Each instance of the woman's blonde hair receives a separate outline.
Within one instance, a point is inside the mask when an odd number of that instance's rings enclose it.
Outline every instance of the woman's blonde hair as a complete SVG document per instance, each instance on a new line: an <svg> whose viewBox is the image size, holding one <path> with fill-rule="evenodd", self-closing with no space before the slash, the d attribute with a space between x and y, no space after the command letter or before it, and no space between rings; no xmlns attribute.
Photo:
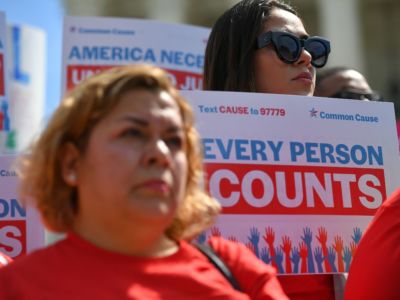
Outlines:
<svg viewBox="0 0 400 300"><path fill-rule="evenodd" d="M75 215L78 209L78 202L76 189L66 184L62 176L61 161L66 143L72 143L83 153L95 125L117 105L122 95L129 91L143 89L155 92L165 91L171 95L179 106L187 141L188 174L185 199L178 209L173 222L166 232L173 239L192 238L212 224L220 209L218 202L206 194L200 184L203 179L202 156L198 133L194 127L193 114L191 107L179 94L164 71L157 67L146 65L134 65L114 68L91 77L73 89L62 102L53 115L45 129L26 154L21 157L19 165L19 171L21 178L21 197L27 199L31 199L40 212L45 223L50 230L64 232L72 229Z"/></svg>

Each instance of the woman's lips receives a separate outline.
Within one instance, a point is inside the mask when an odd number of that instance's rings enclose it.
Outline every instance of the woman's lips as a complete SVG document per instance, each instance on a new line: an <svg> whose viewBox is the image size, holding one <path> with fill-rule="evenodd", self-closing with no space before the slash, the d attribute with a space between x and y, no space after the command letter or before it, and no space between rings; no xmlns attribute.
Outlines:
<svg viewBox="0 0 400 300"><path fill-rule="evenodd" d="M168 195L170 191L170 185L166 182L162 180L149 180L140 184L139 187L140 187L145 190L164 195Z"/></svg>
<svg viewBox="0 0 400 300"><path fill-rule="evenodd" d="M313 75L312 77L311 73L307 72L303 72L301 73L292 79L293 80L298 80L308 82L312 82L313 80Z"/></svg>

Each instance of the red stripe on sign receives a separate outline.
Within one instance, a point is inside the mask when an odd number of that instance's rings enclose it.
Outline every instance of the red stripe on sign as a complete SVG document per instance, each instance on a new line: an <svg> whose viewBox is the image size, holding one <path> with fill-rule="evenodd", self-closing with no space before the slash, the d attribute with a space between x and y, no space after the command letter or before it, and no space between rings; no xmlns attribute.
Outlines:
<svg viewBox="0 0 400 300"><path fill-rule="evenodd" d="M203 79L202 74L199 74L190 72L173 70L165 69L169 74L172 82L179 90L201 90L203 85Z"/></svg>
<svg viewBox="0 0 400 300"><path fill-rule="evenodd" d="M222 164L206 163L205 167L208 174L207 186L211 194L221 202L224 214L269 214L298 215L373 215L386 197L386 189L383 169L362 168L326 167L304 166L267 165Z"/></svg>
<svg viewBox="0 0 400 300"><path fill-rule="evenodd" d="M107 65L109 66L104 66L82 65L69 65L67 68L67 90L71 89L87 78L104 70L112 68L114 66Z"/></svg>
<svg viewBox="0 0 400 300"><path fill-rule="evenodd" d="M0 220L0 251L13 258L26 254L26 244L27 239L26 230L26 220Z"/></svg>
<svg viewBox="0 0 400 300"><path fill-rule="evenodd" d="M87 78L104 70L109 69L117 66L111 65L68 65L67 68L67 90L71 89L81 82ZM190 72L173 70L165 69L167 71L172 82L178 89L183 90L187 90L202 89L203 82L202 79L202 74L199 74Z"/></svg>

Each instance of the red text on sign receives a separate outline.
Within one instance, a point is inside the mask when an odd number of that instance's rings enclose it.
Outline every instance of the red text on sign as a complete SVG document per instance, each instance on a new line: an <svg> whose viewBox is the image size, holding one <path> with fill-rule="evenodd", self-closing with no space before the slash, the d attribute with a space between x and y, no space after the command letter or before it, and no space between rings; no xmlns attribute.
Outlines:
<svg viewBox="0 0 400 300"><path fill-rule="evenodd" d="M208 185L211 195L219 200L223 207L223 214L297 214L324 215L373 215L386 197L386 191L383 169L330 167L269 165L222 164L206 163L206 169L208 176Z"/></svg>
<svg viewBox="0 0 400 300"><path fill-rule="evenodd" d="M26 254L26 220L5 220L0 222L0 251L13 258Z"/></svg>

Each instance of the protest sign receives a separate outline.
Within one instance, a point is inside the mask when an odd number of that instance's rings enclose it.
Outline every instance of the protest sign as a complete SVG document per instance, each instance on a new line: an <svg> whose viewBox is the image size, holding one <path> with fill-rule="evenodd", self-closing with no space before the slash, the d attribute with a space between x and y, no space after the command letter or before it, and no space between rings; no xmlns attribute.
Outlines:
<svg viewBox="0 0 400 300"><path fill-rule="evenodd" d="M182 90L202 89L202 73L204 61L204 51L209 33L209 29L190 25L172 24L149 20L95 17L66 17L64 21L63 42L63 80L62 87L64 92L95 73L114 66L141 63L146 63L158 66L166 70L177 87Z"/></svg>
<svg viewBox="0 0 400 300"><path fill-rule="evenodd" d="M0 11L0 153L4 153L8 149L7 145L9 144L10 126L9 101L9 90L8 86L7 65L7 38L6 17L4 13Z"/></svg>
<svg viewBox="0 0 400 300"><path fill-rule="evenodd" d="M6 88L5 90L6 82L5 84L6 78L5 55L6 47L6 23L5 14L2 12L0 12L0 97L2 101L6 98Z"/></svg>
<svg viewBox="0 0 400 300"><path fill-rule="evenodd" d="M20 198L19 200L17 191L18 181L17 175L13 165L16 156L0 156L0 252L4 253L9 256L14 258L30 252L33 250L44 246L44 227L36 210L31 207L24 207Z"/></svg>
<svg viewBox="0 0 400 300"><path fill-rule="evenodd" d="M208 92L184 91L183 94L192 102L203 143L207 178L206 184L212 196L219 200L223 208L223 213L217 224L207 235L221 235L229 239L246 244L259 257L267 263L273 263L281 274L347 272L355 249L372 216L386 198L399 185L398 166L398 148L393 103L348 101L297 96L252 93Z"/></svg>
<svg viewBox="0 0 400 300"><path fill-rule="evenodd" d="M40 128L43 121L43 116L45 101L45 71L46 53L45 48L46 40L46 36L43 30L27 25L13 24L8 26L8 44L7 59L9 74L9 86L10 102L9 100L10 121L9 132L7 137L6 148L7 152L14 152L22 150L26 148Z"/></svg>
<svg viewBox="0 0 400 300"><path fill-rule="evenodd" d="M5 14L0 12L0 155L0 252L14 258L25 254L44 245L44 228L36 211L32 208L25 208L18 196L17 188L19 180L13 165L16 155L4 155L17 152L17 146L31 138L42 117L41 112L43 108L44 96L43 90L44 86L44 52L37 45L44 47L44 41L37 31L26 26L13 25L7 28Z"/></svg>

